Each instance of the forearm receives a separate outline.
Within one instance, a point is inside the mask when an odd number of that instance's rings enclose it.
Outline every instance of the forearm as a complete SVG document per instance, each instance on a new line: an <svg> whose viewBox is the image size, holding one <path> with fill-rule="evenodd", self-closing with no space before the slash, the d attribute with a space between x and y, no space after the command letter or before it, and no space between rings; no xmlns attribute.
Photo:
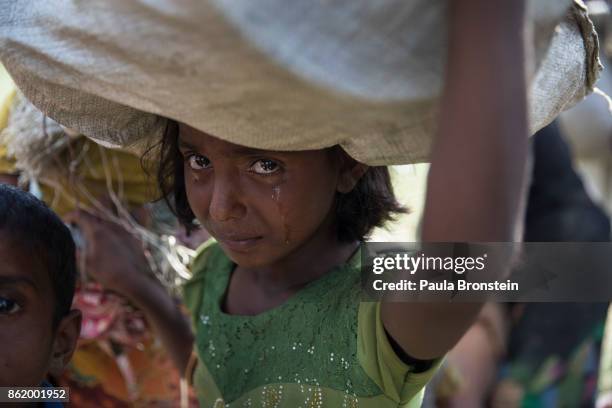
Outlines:
<svg viewBox="0 0 612 408"><path fill-rule="evenodd" d="M185 372L193 347L194 340L189 320L181 310L179 306L166 290L156 281L150 280L132 293L126 295L145 315L147 321L152 327L164 345L167 351L174 362L181 375Z"/></svg>
<svg viewBox="0 0 612 408"><path fill-rule="evenodd" d="M512 241L523 192L525 166L527 154L527 116L526 83L523 30L524 0L463 0L448 2L450 23L446 81L440 111L438 132L433 146L422 232L424 242L489 242ZM385 328L410 356L421 359L429 359L441 356L453 347L477 317L482 305L477 303L450 304L446 303L404 303L391 302L382 304L382 315Z"/></svg>
<svg viewBox="0 0 612 408"><path fill-rule="evenodd" d="M512 241L522 195L527 149L527 107L523 16L524 5L522 0L512 1L468 0L450 2L450 23L446 83L441 106L438 134L433 146L422 234L423 241L467 242L472 241L491 242Z"/></svg>
<svg viewBox="0 0 612 408"><path fill-rule="evenodd" d="M487 398L494 383L499 362L506 350L507 334L508 330L505 306L497 303L489 303L483 309L477 320L448 355L447 360L452 367L458 371L461 378L467 379L457 392L444 402L450 407L478 407L485 406Z"/></svg>

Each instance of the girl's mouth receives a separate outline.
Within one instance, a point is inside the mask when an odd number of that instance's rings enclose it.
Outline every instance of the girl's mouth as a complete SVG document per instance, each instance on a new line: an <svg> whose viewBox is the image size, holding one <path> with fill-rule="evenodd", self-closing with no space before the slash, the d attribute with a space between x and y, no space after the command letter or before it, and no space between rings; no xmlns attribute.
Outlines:
<svg viewBox="0 0 612 408"><path fill-rule="evenodd" d="M258 244L262 237L258 236L256 237L242 238L234 237L220 238L222 237L217 238L219 243L223 246L233 251L240 252L246 252L252 249L256 245Z"/></svg>

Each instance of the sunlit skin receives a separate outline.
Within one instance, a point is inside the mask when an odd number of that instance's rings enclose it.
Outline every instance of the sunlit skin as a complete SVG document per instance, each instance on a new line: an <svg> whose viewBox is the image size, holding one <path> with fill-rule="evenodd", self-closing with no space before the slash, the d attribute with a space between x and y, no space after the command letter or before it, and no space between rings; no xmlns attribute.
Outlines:
<svg viewBox="0 0 612 408"><path fill-rule="evenodd" d="M350 191L367 168L351 160L335 149L294 152L264 151L231 144L181 124L179 140L179 148L184 159L185 183L188 200L195 215L210 234L218 240L225 253L237 264L228 289L225 307L229 313L244 314L255 314L280 304L307 283L327 272L331 268L346 261L355 250L359 242L342 243L337 238L333 208L336 193Z"/></svg>
<svg viewBox="0 0 612 408"><path fill-rule="evenodd" d="M80 312L73 311L61 321L56 329L53 328L54 294L52 283L48 272L38 258L14 243L6 234L0 231L0 258L2 262L0 266L0 345L0 386L39 386L48 374L59 375L69 360L76 344L80 327Z"/></svg>

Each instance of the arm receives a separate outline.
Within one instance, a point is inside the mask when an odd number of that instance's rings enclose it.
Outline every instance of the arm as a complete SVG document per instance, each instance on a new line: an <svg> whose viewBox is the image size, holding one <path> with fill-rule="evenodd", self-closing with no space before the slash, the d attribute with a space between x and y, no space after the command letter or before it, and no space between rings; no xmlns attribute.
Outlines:
<svg viewBox="0 0 612 408"><path fill-rule="evenodd" d="M506 350L506 340L508 333L507 317L504 305L496 303L488 303L483 308L477 320L469 329L454 348L447 354L447 360L460 374L461 378L469 379L462 384L457 392L445 401L446 406L450 408L473 407L482 407L487 405L486 400L490 392L497 374L498 365Z"/></svg>
<svg viewBox="0 0 612 408"><path fill-rule="evenodd" d="M193 346L193 336L188 318L184 315L176 302L156 279L152 277L140 243L120 227L87 214L82 212L70 214L64 218L66 222L77 225L84 236L85 248L80 255L83 259L87 273L94 278L108 290L113 291L125 297L144 313L147 321L160 339L181 374L185 372Z"/></svg>
<svg viewBox="0 0 612 408"><path fill-rule="evenodd" d="M181 310L176 302L157 281L150 279L145 283L144 281L139 287L126 291L122 294L134 303L138 308L144 312L147 320L163 343L181 375L185 373L193 347L194 340L189 320Z"/></svg>
<svg viewBox="0 0 612 408"><path fill-rule="evenodd" d="M432 150L422 234L423 242L495 242L512 241L522 199L527 148L526 78L525 72L523 28L524 0L467 0L448 2L450 23L446 81L441 107L438 132ZM475 303L452 304L436 303L389 303L382 304L382 318L388 334L412 357L425 360L441 357L457 342L476 318L482 305Z"/></svg>

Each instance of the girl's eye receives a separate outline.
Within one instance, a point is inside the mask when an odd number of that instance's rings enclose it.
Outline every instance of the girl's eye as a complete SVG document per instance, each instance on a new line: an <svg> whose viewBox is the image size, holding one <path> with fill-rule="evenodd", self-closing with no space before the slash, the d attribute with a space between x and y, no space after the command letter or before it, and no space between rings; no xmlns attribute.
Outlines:
<svg viewBox="0 0 612 408"><path fill-rule="evenodd" d="M2 297L0 297L0 315L3 314L12 314L18 312L21 308L16 302L10 299Z"/></svg>
<svg viewBox="0 0 612 408"><path fill-rule="evenodd" d="M208 168L210 165L210 160L204 156L196 154L192 154L194 155L191 155L187 158L189 166L192 170L202 170Z"/></svg>
<svg viewBox="0 0 612 408"><path fill-rule="evenodd" d="M278 163L272 160L266 159L262 159L257 161L251 166L250 170L257 174L261 174L265 175L275 173L280 168Z"/></svg>

